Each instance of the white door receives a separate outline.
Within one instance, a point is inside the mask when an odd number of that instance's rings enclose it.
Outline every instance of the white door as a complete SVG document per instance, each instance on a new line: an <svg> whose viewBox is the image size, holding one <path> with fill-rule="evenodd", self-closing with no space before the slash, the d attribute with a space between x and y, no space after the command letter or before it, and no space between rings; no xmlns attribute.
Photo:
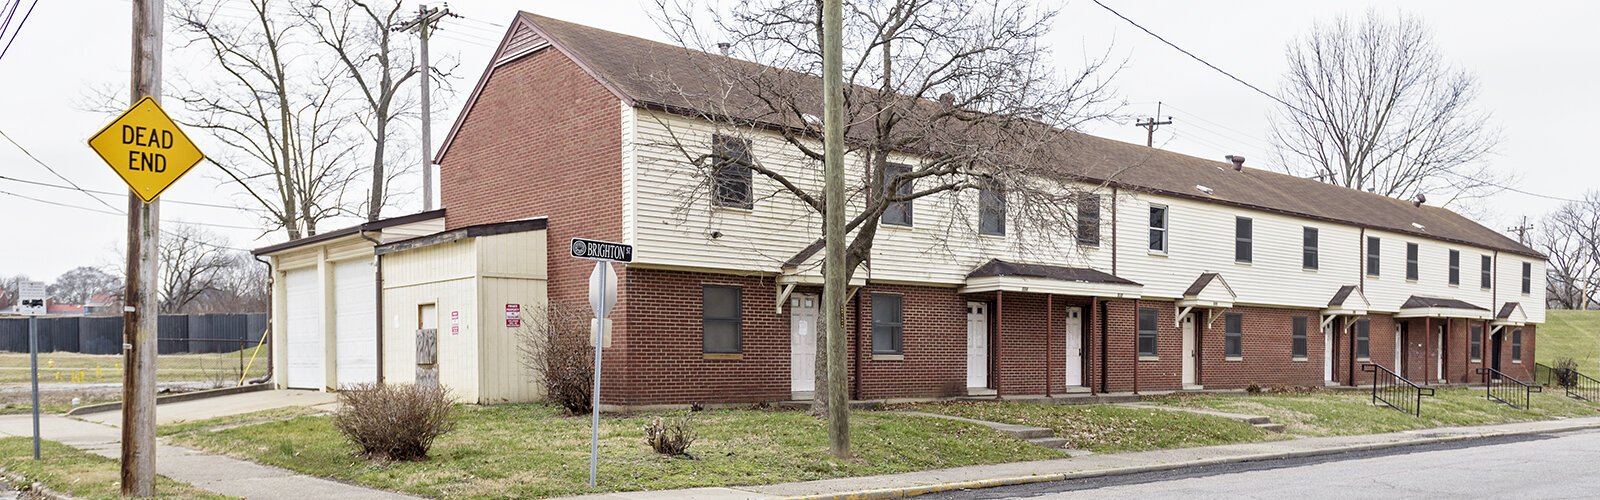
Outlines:
<svg viewBox="0 0 1600 500"><path fill-rule="evenodd" d="M1331 322L1324 330L1324 380L1327 382L1334 382L1334 366L1333 368L1335 345L1334 346L1333 328Z"/></svg>
<svg viewBox="0 0 1600 500"><path fill-rule="evenodd" d="M1436 380L1443 382L1445 379L1444 375L1443 356L1443 352L1445 344L1446 329L1445 325L1441 325L1437 337L1435 353Z"/></svg>
<svg viewBox="0 0 1600 500"><path fill-rule="evenodd" d="M1083 386L1083 379L1082 374L1084 362L1084 354L1083 349L1081 309L1076 307L1066 309L1065 344L1065 386L1070 387L1076 387Z"/></svg>
<svg viewBox="0 0 1600 500"><path fill-rule="evenodd" d="M1395 373L1402 377L1406 376L1404 369L1404 354L1405 332L1404 323L1397 323L1395 331L1395 348L1394 367Z"/></svg>
<svg viewBox="0 0 1600 500"><path fill-rule="evenodd" d="M989 384L989 362L987 316L987 304L978 302L968 302L967 307L968 314L967 357L967 384L969 388L986 388Z"/></svg>
<svg viewBox="0 0 1600 500"><path fill-rule="evenodd" d="M1186 386L1198 385L1197 380L1198 357L1196 333L1193 314L1184 316L1182 324L1182 344L1184 354L1182 360L1182 384Z"/></svg>
<svg viewBox="0 0 1600 500"><path fill-rule="evenodd" d="M791 392L814 392L815 382L816 344L818 331L819 307L817 296L800 294L791 296Z"/></svg>
<svg viewBox="0 0 1600 500"><path fill-rule="evenodd" d="M335 371L337 386L342 387L364 383L375 383L377 379L377 345L375 268L370 258L338 263L334 267L336 364Z"/></svg>
<svg viewBox="0 0 1600 500"><path fill-rule="evenodd" d="M291 388L320 390L325 388L325 345L322 306L321 282L316 268L306 268L287 272L285 276L286 296L286 319L285 336L287 372L285 376L286 385Z"/></svg>

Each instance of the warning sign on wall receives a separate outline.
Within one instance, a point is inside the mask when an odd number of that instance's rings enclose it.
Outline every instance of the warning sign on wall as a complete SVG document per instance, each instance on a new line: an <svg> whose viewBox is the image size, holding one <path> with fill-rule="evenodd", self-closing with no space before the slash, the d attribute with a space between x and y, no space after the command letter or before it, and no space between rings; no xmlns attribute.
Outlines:
<svg viewBox="0 0 1600 500"><path fill-rule="evenodd" d="M451 335L459 335L460 331L460 315L459 311L451 311Z"/></svg>
<svg viewBox="0 0 1600 500"><path fill-rule="evenodd" d="M505 310L506 328L521 328L521 309L520 304L505 304Z"/></svg>

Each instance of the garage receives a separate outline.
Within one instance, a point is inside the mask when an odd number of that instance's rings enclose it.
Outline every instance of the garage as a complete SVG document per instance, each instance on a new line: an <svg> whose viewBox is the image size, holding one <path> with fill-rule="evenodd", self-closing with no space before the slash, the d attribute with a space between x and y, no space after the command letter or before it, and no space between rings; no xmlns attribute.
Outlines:
<svg viewBox="0 0 1600 500"><path fill-rule="evenodd" d="M322 313L321 283L315 267L287 271L284 276L286 292L285 308L287 323L283 329L286 361L285 383L289 388L320 389L325 388L325 349Z"/></svg>
<svg viewBox="0 0 1600 500"><path fill-rule="evenodd" d="M375 269L371 259L360 259L335 263L334 268L335 293L334 306L337 337L335 353L336 379L340 388L356 384L377 382L378 333L377 328Z"/></svg>

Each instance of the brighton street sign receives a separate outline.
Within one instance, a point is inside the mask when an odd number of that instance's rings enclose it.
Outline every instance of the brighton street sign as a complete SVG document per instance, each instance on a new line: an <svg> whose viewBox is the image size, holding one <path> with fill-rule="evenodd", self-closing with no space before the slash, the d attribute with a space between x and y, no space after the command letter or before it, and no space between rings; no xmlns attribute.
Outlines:
<svg viewBox="0 0 1600 500"><path fill-rule="evenodd" d="M119 176L137 196L147 203L153 202L171 185L206 157L174 121L166 114L155 100L146 96L91 138L87 142Z"/></svg>
<svg viewBox="0 0 1600 500"><path fill-rule="evenodd" d="M572 238L571 243L571 256L573 257L599 261L629 263L633 258L633 246L625 244L577 238Z"/></svg>

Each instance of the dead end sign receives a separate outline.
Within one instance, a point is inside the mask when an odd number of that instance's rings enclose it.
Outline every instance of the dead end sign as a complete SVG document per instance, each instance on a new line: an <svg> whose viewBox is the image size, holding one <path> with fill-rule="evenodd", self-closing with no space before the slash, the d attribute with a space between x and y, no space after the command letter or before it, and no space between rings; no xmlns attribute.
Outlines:
<svg viewBox="0 0 1600 500"><path fill-rule="evenodd" d="M505 312L506 328L521 328L521 308L520 304L508 304L505 305Z"/></svg>
<svg viewBox="0 0 1600 500"><path fill-rule="evenodd" d="M153 202L168 188L206 157L152 97L146 96L89 139L88 143L138 197L147 203Z"/></svg>

